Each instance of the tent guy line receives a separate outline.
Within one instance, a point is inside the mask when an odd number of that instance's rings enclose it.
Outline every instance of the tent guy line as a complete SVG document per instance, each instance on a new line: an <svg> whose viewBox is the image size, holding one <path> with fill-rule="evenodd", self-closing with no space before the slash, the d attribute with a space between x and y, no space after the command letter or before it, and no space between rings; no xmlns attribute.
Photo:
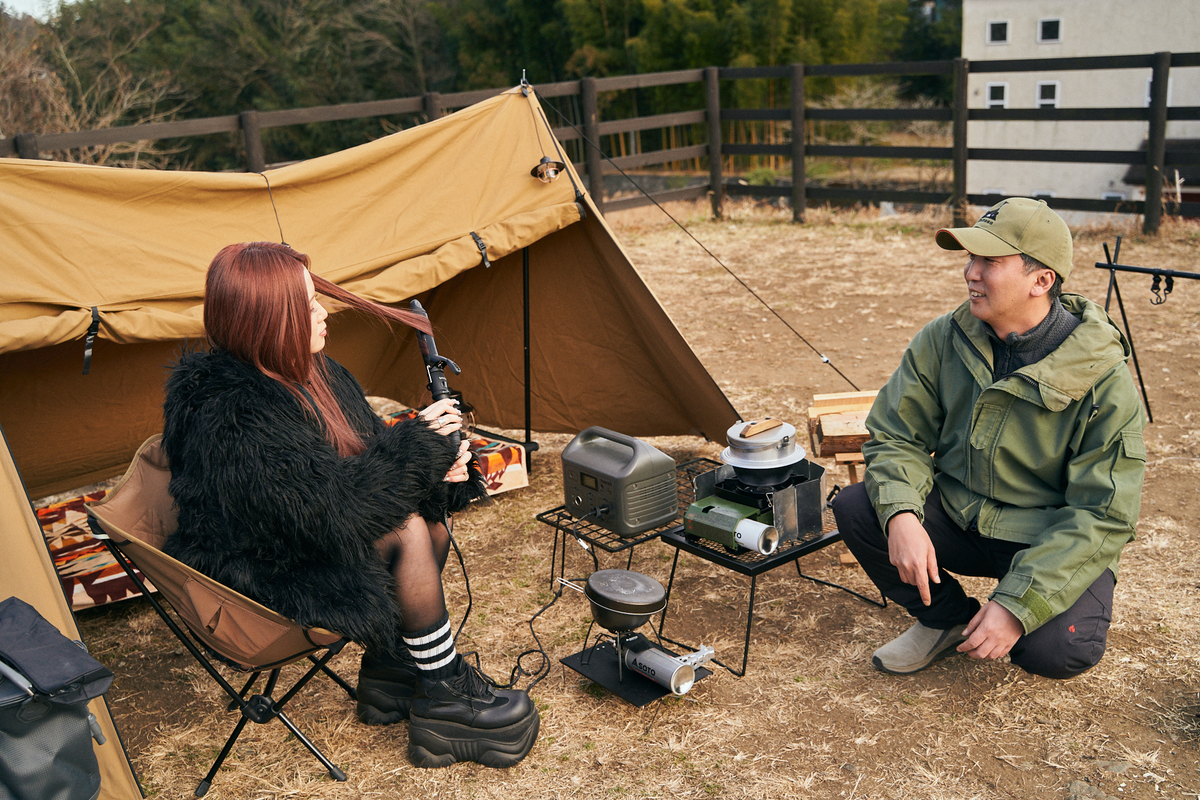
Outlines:
<svg viewBox="0 0 1200 800"><path fill-rule="evenodd" d="M583 132L554 105L539 96L541 102L555 111L565 124L575 130L586 145L593 147L600 153L602 158L611 165L627 180L703 250L752 296L801 341L807 346L826 364L831 368L857 392L860 388L834 364L831 359L822 353L785 319L762 297L729 267L725 264L713 253L689 230L672 215L602 150L599 145L586 137Z"/></svg>
<svg viewBox="0 0 1200 800"><path fill-rule="evenodd" d="M256 174L258 174L262 176L266 184L272 208L279 233L280 239L280 243L286 245L287 243L282 230L282 227L269 178L263 171Z"/></svg>

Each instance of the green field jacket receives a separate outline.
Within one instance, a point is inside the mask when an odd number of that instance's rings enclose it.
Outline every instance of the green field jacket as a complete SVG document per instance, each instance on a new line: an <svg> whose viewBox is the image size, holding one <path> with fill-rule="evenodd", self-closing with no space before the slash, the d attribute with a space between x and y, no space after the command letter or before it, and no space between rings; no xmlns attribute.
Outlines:
<svg viewBox="0 0 1200 800"><path fill-rule="evenodd" d="M992 350L985 326L971 314L968 303L928 324L910 343L898 368L878 395L866 423L872 437L862 449L867 463L865 485L885 532L889 518L906 510L923 519L924 500L936 484L946 511L961 528L976 522L981 536L1030 544L1016 555L991 597L1014 614L1028 633L1070 607L1107 567L1116 574L1120 550L1135 535L1145 468L1144 414L1126 363L1129 344L1103 309L1080 295L1063 294L1061 302L1081 323L1058 348L1041 360L995 382L992 373Z"/></svg>

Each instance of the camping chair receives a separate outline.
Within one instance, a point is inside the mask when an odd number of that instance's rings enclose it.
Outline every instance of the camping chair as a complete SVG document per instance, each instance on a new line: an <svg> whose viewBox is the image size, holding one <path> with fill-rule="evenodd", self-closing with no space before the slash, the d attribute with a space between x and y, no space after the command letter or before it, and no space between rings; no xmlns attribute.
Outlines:
<svg viewBox="0 0 1200 800"><path fill-rule="evenodd" d="M321 763L337 782L347 778L285 715L282 709L318 671L326 673L355 699L355 690L326 665L348 642L348 638L321 628L306 628L194 570L162 552L161 547L178 522L168 487L170 471L157 434L140 447L127 471L105 499L87 505L90 529L106 546L174 634L232 699L227 709L240 711L242 716L205 778L194 793L202 798L248 721L263 724L277 718ZM273 696L281 668L305 657L314 665L277 699ZM251 676L240 691L236 690L214 666L211 657ZM182 628L152 594L155 588L167 600L183 623ZM263 672L269 673L261 694L246 696ZM137 571L144 574L153 587L149 590Z"/></svg>

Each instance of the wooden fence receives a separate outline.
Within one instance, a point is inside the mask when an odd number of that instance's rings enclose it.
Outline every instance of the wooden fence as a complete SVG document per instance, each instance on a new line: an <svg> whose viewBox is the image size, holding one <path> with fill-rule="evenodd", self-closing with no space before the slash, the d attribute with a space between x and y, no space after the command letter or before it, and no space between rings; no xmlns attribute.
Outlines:
<svg viewBox="0 0 1200 800"><path fill-rule="evenodd" d="M1170 69L1200 66L1200 53L1175 54L1163 52L1148 55L969 62L965 60L746 68L712 67L537 85L535 89L544 102L566 97L567 113L558 112L556 101L546 103L561 115L555 134L578 159L577 166L599 208L608 211L656 202L710 197L714 215L720 216L724 196L787 197L798 222L809 204L831 202L949 204L955 209L955 224L964 224L967 204L992 205L998 196L966 194L967 162L984 160L1145 165L1145 201L1048 198L1056 209L1142 214L1144 232L1156 233L1162 216L1165 169L1200 165L1200 152L1167 150L1166 127L1170 120L1200 120L1200 107L1167 107ZM84 147L215 134L241 134L247 172L266 169L262 131L286 126L401 115L430 120L493 96L504 88L280 111L246 111L235 115L56 134L20 134L0 141L0 157L41 158L43 153ZM1150 104L1146 107L1004 109L968 109L967 79L970 73L1131 69L1151 69ZM1141 121L1147 126L1145 151L993 149L969 147L967 121ZM949 74L953 84L953 104L947 108L815 108L805 103L805 80L868 76L900 77ZM809 143L804 136L775 136L767 143L730 141L737 123L784 123L773 130L805 131L808 122L856 122L931 121L951 125L950 147ZM807 181L807 161L823 157L851 159L915 159L950 164L949 191L890 188L838 188ZM658 132L664 147L612 156L610 162L623 170L690 162L708 165L708 181L699 185L616 199L605 199L602 143L630 134L635 146L650 131ZM600 96L690 84L704 87L702 108L652 115L600 120ZM791 180L784 185L752 185L725 177L725 162L743 156L766 157L790 166ZM765 80L788 86L786 106L762 108L734 108L722 104L722 85L729 97L736 82ZM1200 203L1181 203L1174 210L1187 216L1200 216ZM702 141L678 145L664 130Z"/></svg>

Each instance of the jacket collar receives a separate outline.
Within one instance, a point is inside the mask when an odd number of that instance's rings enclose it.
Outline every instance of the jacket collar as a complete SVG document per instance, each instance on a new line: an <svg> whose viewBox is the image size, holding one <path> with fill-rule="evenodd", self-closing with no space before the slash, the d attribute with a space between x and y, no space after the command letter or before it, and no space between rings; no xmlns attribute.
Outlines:
<svg viewBox="0 0 1200 800"><path fill-rule="evenodd" d="M1022 377L1005 379L997 383L996 387L1042 405L1053 412L1062 410L1088 393L1101 377L1111 370L1115 365L1128 359L1131 350L1127 340L1102 308L1081 295L1063 293L1061 300L1064 308L1082 322L1060 346L1040 361L1017 370L1013 375ZM990 342L985 326L971 314L969 300L951 314L954 322L980 354L986 354L988 374L990 374Z"/></svg>

